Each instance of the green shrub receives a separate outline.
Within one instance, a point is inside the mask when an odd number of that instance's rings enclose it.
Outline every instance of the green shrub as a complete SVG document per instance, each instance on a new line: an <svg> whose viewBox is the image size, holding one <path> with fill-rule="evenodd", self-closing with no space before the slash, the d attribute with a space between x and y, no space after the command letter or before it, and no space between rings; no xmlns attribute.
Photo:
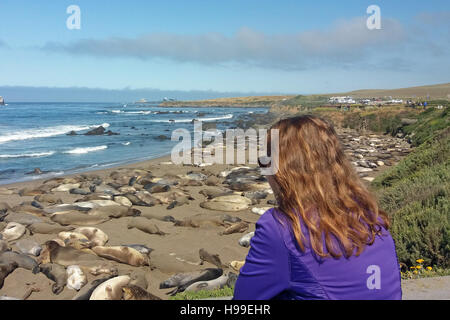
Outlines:
<svg viewBox="0 0 450 320"><path fill-rule="evenodd" d="M202 290L195 292L181 292L170 298L170 300L197 300L211 298L227 297L235 295L234 294L234 287L232 288L225 286L225 287L221 289L211 290Z"/></svg>

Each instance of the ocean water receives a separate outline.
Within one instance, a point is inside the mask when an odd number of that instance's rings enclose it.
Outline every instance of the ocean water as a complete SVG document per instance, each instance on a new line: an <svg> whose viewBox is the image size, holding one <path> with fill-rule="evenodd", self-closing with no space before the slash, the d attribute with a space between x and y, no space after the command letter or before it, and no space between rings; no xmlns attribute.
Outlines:
<svg viewBox="0 0 450 320"><path fill-rule="evenodd" d="M193 132L192 120L197 119L205 122L215 122L218 129L225 129L233 126L233 121L241 116L253 113L264 113L268 110L264 108L163 108L155 104L151 105L100 103L9 103L5 106L0 106L0 184L4 184L66 174L100 169L159 157L170 153L172 148L179 142L170 140L173 130L181 127ZM119 135L84 136L83 133L101 125ZM46 173L42 175L27 174L38 167ZM79 134L72 137L66 134L73 130ZM157 139L161 135L168 136L167 140Z"/></svg>

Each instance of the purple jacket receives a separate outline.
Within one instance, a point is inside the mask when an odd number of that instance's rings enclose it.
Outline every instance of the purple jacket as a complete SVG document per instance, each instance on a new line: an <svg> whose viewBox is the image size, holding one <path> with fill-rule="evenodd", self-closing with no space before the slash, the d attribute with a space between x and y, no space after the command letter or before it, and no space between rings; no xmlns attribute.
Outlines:
<svg viewBox="0 0 450 320"><path fill-rule="evenodd" d="M255 234L250 243L250 249L235 286L234 299L239 300L298 299L345 299L349 300L378 299L402 299L400 272L393 239L388 231L383 229L383 236L377 236L372 246L367 246L359 256L343 257L339 259L319 257L306 247L305 253L301 251L290 228L286 224L282 224L273 216L277 215L281 219L286 219L275 209L271 209L262 215L256 225Z"/></svg>

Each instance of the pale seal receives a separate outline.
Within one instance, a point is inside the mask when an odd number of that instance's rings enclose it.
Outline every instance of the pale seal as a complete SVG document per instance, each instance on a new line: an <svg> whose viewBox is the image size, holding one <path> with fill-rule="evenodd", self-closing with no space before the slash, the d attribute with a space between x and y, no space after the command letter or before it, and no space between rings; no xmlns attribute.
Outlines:
<svg viewBox="0 0 450 320"><path fill-rule="evenodd" d="M67 273L67 288L72 289L78 291L87 283L87 278L79 266L75 265L70 265L72 266L68 266L66 271Z"/></svg>
<svg viewBox="0 0 450 320"><path fill-rule="evenodd" d="M130 276L119 276L114 278L113 278L106 281L101 284L93 291L91 297L90 295L90 300L119 300L122 298L123 294L122 288L128 285L131 280Z"/></svg>
<svg viewBox="0 0 450 320"><path fill-rule="evenodd" d="M13 241L18 239L23 236L26 230L25 226L19 223L15 222L11 222L6 225L6 226L2 232L1 232L3 239L9 241Z"/></svg>
<svg viewBox="0 0 450 320"><path fill-rule="evenodd" d="M95 246L101 246L105 245L108 241L108 237L107 234L98 228L94 227L79 227L74 230L74 232L80 233L86 236L91 243Z"/></svg>
<svg viewBox="0 0 450 320"><path fill-rule="evenodd" d="M149 265L149 259L147 255L144 255L135 249L125 246L111 246L113 247L96 246L91 249L99 256L104 258L122 263L128 264L134 266L140 266Z"/></svg>
<svg viewBox="0 0 450 320"><path fill-rule="evenodd" d="M102 283L114 277L113 275L109 275L109 276L94 280L90 283L81 288L79 292L71 299L73 300L89 300L90 296L91 296L93 291Z"/></svg>
<svg viewBox="0 0 450 320"><path fill-rule="evenodd" d="M246 234L239 239L239 245L243 246L244 247L249 247L250 245L250 241L253 236L254 236L254 232L251 232Z"/></svg>
<svg viewBox="0 0 450 320"><path fill-rule="evenodd" d="M247 209L252 202L251 200L245 197L238 195L228 195L216 197L212 199L201 203L200 206L206 209L222 211L228 211L232 212L241 211Z"/></svg>

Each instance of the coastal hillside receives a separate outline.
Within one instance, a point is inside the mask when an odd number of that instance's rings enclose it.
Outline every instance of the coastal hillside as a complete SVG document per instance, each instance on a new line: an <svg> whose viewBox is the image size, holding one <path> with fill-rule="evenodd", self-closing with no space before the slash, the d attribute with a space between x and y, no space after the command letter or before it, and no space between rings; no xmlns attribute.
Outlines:
<svg viewBox="0 0 450 320"><path fill-rule="evenodd" d="M435 100L439 99L450 100L450 83L422 86L394 89L365 89L342 93L313 94L311 95L286 95L264 96L253 96L243 97L223 98L192 101L165 101L160 105L166 107L179 107L183 106L208 107L232 106L253 107L264 107L283 106L287 108L294 106L302 105L310 107L314 107L327 104L330 97L335 96L351 96L355 98L368 98L366 99L388 97L397 98L419 100L431 99Z"/></svg>

